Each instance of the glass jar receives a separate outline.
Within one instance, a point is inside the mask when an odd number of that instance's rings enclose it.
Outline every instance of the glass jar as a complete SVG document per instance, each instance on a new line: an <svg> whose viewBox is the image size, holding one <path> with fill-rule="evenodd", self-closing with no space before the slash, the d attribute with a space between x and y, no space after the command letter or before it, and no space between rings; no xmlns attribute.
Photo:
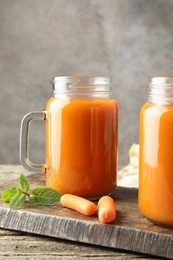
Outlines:
<svg viewBox="0 0 173 260"><path fill-rule="evenodd" d="M62 194L69 193L92 199L97 198L110 193L115 189L116 185L117 163L117 146L118 124L118 107L116 102L111 93L111 80L107 77L94 77L69 76L65 77L55 77L53 80L53 95L47 103L45 111L39 112L33 112L26 115L22 121L21 128L21 139L20 152L21 164L28 170L37 172L41 170L46 173L46 185L57 190ZM45 165L36 165L29 161L28 154L28 134L29 122L33 119L44 119L46 124L46 161Z"/></svg>
<svg viewBox="0 0 173 260"><path fill-rule="evenodd" d="M148 102L143 107L140 114L140 147L139 170L139 207L145 216L154 221L162 224L173 225L173 77L154 77L151 82L148 89Z"/></svg>

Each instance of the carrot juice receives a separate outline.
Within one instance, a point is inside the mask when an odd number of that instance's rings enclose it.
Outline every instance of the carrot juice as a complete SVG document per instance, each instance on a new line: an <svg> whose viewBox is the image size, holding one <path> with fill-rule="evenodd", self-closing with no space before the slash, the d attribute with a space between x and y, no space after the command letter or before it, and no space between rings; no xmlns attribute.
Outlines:
<svg viewBox="0 0 173 260"><path fill-rule="evenodd" d="M146 217L158 223L169 225L173 225L173 102L171 94L173 91L173 85L169 84L172 78L154 78L149 88L149 101L142 108L140 116L140 149L139 172L139 207Z"/></svg>
<svg viewBox="0 0 173 260"><path fill-rule="evenodd" d="M88 198L95 199L111 193L116 188L117 164L118 130L118 107L116 101L112 96L111 85L110 86L111 79L108 77L82 76L63 76L53 78L53 95L48 101L45 111L37 111L31 112L25 115L21 122L20 141L20 161L24 168L30 171L37 172L42 172L46 174L46 185L55 189L62 194L68 193ZM46 124L46 160L45 164L38 164L31 162L28 155L29 148L28 144L29 132L29 127L32 120L44 120Z"/></svg>
<svg viewBox="0 0 173 260"><path fill-rule="evenodd" d="M48 102L46 109L47 113L46 126L46 164L48 169L46 173L46 185L57 190L62 194L69 193L86 197L95 198L112 192L116 185L117 159L117 113L118 109L115 99L85 98L59 99L53 97Z"/></svg>

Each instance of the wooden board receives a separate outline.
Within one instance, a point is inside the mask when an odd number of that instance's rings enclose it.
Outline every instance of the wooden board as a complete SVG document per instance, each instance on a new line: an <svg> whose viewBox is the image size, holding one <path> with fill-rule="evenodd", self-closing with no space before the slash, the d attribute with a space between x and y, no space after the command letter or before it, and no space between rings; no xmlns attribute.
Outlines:
<svg viewBox="0 0 173 260"><path fill-rule="evenodd" d="M91 217L86 217L74 211L64 208L59 204L55 206L51 207L32 206L28 203L20 210L13 211L8 208L8 204L3 203L0 199L0 227L8 229L16 230L59 238L81 242L113 248L122 249L149 254L164 257L173 258L173 229L164 227L157 226L152 222L147 219L139 212L137 204L137 190L125 188L117 188L113 195L116 201L117 215L116 221L111 224L101 224L98 220L97 214ZM38 174L33 174L29 176L32 188L45 185L44 175ZM5 183L0 186L1 191L12 186L16 185L19 181L13 180Z"/></svg>

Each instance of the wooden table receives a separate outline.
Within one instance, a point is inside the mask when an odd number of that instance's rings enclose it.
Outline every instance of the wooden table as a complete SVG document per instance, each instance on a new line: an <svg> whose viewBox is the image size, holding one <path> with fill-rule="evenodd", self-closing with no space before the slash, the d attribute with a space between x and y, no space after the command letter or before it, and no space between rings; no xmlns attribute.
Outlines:
<svg viewBox="0 0 173 260"><path fill-rule="evenodd" d="M81 243L47 237L46 236L32 235L31 234L17 231L13 231L4 229L0 229L0 259L50 259L114 259L158 259L160 258L147 255L130 252L121 250L117 250L98 246L89 245ZM25 172L27 174L23 169L23 167L18 165L0 165L0 184L6 181L18 178L21 172Z"/></svg>

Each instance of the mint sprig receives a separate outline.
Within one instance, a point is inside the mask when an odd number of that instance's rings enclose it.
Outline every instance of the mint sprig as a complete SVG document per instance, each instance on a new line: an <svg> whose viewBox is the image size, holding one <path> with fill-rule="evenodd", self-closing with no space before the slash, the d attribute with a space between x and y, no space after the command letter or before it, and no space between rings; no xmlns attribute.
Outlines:
<svg viewBox="0 0 173 260"><path fill-rule="evenodd" d="M61 197L60 193L55 190L51 188L44 187L36 188L29 192L30 186L29 180L28 179L26 175L22 174L21 174L19 178L21 188L16 187L12 187L2 192L2 199L5 203L9 203L10 210L11 209L17 209L23 205L26 200L29 200L30 204L36 205L49 206L54 205L59 202Z"/></svg>

